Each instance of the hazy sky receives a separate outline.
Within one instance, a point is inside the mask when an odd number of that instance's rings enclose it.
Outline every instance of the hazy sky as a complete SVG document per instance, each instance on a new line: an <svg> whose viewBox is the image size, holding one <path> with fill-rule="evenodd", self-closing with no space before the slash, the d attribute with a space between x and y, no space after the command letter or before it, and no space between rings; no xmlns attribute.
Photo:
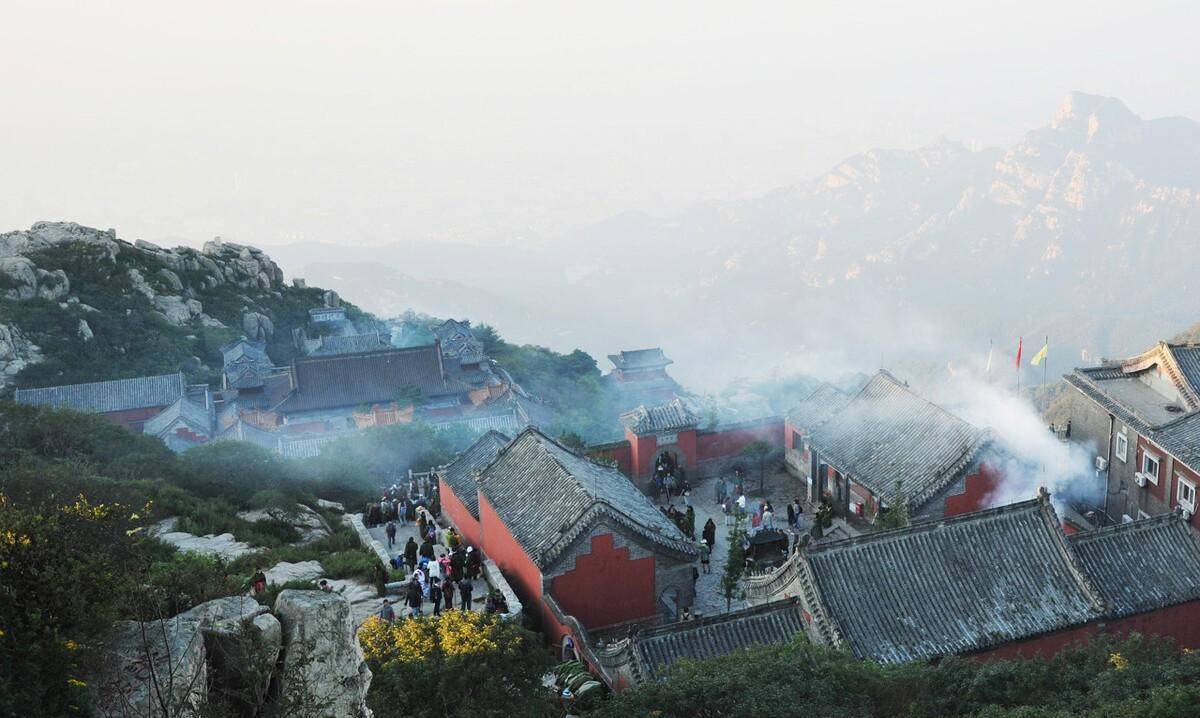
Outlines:
<svg viewBox="0 0 1200 718"><path fill-rule="evenodd" d="M1183 114L1200 120L1200 57L1195 38L1200 12L1194 2L1019 2L775 3L274 1L217 2L0 0L0 230L22 228L39 219L73 220L154 241L198 243L216 234L259 245L306 239L353 243L448 237L483 242L529 242L624 211L670 212L704 199L741 197L806 179L847 155L872 146L915 146L941 135L984 144L1008 143L1049 119L1065 94L1072 89L1117 96L1143 117Z"/></svg>

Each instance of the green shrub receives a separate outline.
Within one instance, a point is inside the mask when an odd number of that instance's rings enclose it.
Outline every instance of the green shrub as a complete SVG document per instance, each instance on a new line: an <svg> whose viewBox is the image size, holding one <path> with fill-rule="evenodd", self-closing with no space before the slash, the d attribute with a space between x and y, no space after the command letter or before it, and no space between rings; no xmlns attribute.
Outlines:
<svg viewBox="0 0 1200 718"><path fill-rule="evenodd" d="M154 600L155 614L146 618L171 616L213 599L245 592L246 582L230 576L224 562L216 558L191 552L176 552L168 560L151 563L149 570L148 585Z"/></svg>

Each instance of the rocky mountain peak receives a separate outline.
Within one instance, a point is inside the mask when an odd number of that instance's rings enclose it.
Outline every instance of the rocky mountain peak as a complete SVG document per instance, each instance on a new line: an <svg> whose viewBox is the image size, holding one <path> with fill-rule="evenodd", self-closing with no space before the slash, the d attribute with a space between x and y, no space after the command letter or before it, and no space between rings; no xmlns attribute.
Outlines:
<svg viewBox="0 0 1200 718"><path fill-rule="evenodd" d="M1050 126L1052 130L1071 135L1077 140L1090 144L1101 141L1118 140L1142 124L1142 120L1123 103L1119 99L1075 91L1069 94L1052 119Z"/></svg>

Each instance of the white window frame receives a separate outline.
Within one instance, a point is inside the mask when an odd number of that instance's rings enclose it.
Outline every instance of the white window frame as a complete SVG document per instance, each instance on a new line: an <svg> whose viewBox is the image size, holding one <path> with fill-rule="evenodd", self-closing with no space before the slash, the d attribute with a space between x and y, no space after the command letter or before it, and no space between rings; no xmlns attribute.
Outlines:
<svg viewBox="0 0 1200 718"><path fill-rule="evenodd" d="M1149 451L1143 451L1141 467L1141 472L1147 476L1149 481L1156 485L1159 483L1159 472L1161 472L1161 457ZM1152 473L1147 470L1147 461L1153 461L1155 466L1155 472Z"/></svg>
<svg viewBox="0 0 1200 718"><path fill-rule="evenodd" d="M1117 433L1115 444L1115 456L1123 462L1127 462L1128 444L1128 437L1125 432Z"/></svg>
<svg viewBox="0 0 1200 718"><path fill-rule="evenodd" d="M1190 512L1195 513L1196 507L1196 503L1197 487L1196 483L1177 473L1175 477L1177 486L1176 499L1179 505ZM1185 501L1182 494L1185 486L1190 490L1191 497L1190 501Z"/></svg>

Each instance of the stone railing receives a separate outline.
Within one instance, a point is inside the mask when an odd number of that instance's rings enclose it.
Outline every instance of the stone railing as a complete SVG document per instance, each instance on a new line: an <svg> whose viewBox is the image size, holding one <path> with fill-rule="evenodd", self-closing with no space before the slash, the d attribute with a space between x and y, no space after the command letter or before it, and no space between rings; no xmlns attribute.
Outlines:
<svg viewBox="0 0 1200 718"><path fill-rule="evenodd" d="M343 519L354 530L360 541L363 547L374 552L385 568L391 569L390 558L388 552L381 542L373 538L363 523L361 514L346 514Z"/></svg>

